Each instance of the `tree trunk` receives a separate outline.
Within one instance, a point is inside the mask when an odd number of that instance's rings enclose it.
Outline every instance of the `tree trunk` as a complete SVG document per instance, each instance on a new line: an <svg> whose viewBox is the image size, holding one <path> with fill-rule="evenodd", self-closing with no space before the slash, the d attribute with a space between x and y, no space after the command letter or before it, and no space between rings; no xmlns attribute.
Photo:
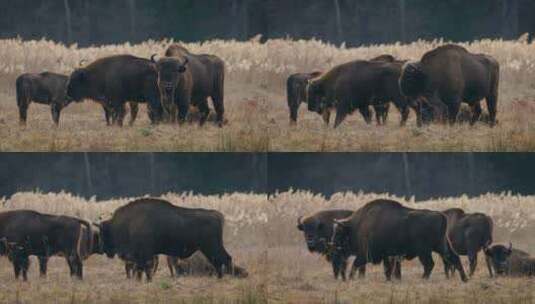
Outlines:
<svg viewBox="0 0 535 304"><path fill-rule="evenodd" d="M407 153L405 152L402 157L403 157L403 165L404 177L404 181L407 195L409 198L412 194L412 190L410 178L409 164L408 157Z"/></svg>
<svg viewBox="0 0 535 304"><path fill-rule="evenodd" d="M519 13L518 6L518 0L502 0L502 23L501 21L502 29L502 37L506 39L512 39L517 38L518 34L518 19Z"/></svg>
<svg viewBox="0 0 535 304"><path fill-rule="evenodd" d="M134 0L128 0L129 9L130 23L130 40L133 41L135 40L136 32L136 1Z"/></svg>
<svg viewBox="0 0 535 304"><path fill-rule="evenodd" d="M336 20L337 43L342 43L344 38L343 36L343 32L341 18L341 14L340 9L339 0L332 0L334 1L334 5Z"/></svg>
<svg viewBox="0 0 535 304"><path fill-rule="evenodd" d="M67 41L68 43L72 43L72 29L71 16L71 12L69 4L69 0L64 0L65 18L67 30Z"/></svg>
<svg viewBox="0 0 535 304"><path fill-rule="evenodd" d="M400 41L402 42L406 42L406 10L405 12L406 6L406 1L404 0L399 0L400 22Z"/></svg>

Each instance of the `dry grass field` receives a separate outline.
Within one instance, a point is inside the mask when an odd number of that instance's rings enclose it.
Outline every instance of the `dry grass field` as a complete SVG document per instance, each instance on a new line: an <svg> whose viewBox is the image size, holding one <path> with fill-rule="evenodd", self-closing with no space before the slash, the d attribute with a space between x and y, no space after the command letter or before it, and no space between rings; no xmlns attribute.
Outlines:
<svg viewBox="0 0 535 304"><path fill-rule="evenodd" d="M324 127L319 116L306 110L306 105L301 106L298 125L290 128L285 93L285 80L290 73L327 69L341 63L356 59L364 59L388 52L399 58L415 60L444 41L420 41L405 45L395 44L353 48L337 47L317 41L270 40L262 44L255 40L243 42L217 40L186 44L191 51L197 53L204 52L219 55L227 64L226 93L226 115L230 123L222 129L210 125L200 129L197 125L176 126L166 125L150 127L143 105L136 123L133 127L115 128L105 127L103 112L99 105L90 101L70 106L64 110L59 128L53 128L48 107L35 104L30 106L28 127L19 128L14 88L15 77L24 72L40 72L46 70L68 74L84 59L90 61L106 55L128 53L147 58L154 53L162 54L171 41L148 41L137 45L123 44L79 49L76 45L66 46L47 41L24 41L13 39L0 41L0 138L0 151L403 151L535 151L535 44L521 41L482 40L464 44L470 51L487 53L497 58L501 65L501 75L498 126L492 129L481 123L473 127L462 125L451 127L435 125L419 129L415 125L414 112L406 128L398 128L399 116L395 109L391 109L388 126L365 125L359 114L355 113L337 129Z"/></svg>
<svg viewBox="0 0 535 304"><path fill-rule="evenodd" d="M415 203L411 199L397 198L387 195L351 193L337 193L328 199L308 192L282 192L267 199L262 195L236 193L217 196L199 196L188 194L167 194L162 197L181 206L200 206L219 210L226 215L225 240L226 246L236 263L247 268L250 274L246 279L225 278L221 280L205 277L170 278L162 258L157 275L152 283L141 283L126 280L121 262L94 255L86 263L84 281L79 282L69 279L65 262L60 258L52 258L47 279L38 278L35 261L31 267L29 283L15 282L10 265L5 258L0 259L0 302L5 303L249 303L495 303L535 303L532 278L489 278L482 257L476 275L465 285L458 278L446 280L442 271L442 264L437 258L434 273L429 281L420 280L421 266L416 262L403 262L403 281L390 283L385 282L381 266L369 266L367 277L349 282L334 281L329 266L324 259L307 251L302 235L296 228L296 217L326 208L356 208L373 199L383 197L398 199L409 206L439 210L456 206L471 211L481 211L493 216L495 223L495 242L506 242L511 240L516 247L535 253L535 243L532 236L535 228L535 197L518 196L507 194L489 194L474 198L456 197ZM51 213L67 214L95 220L101 215L106 215L131 199L103 201L87 200L64 193L27 193L17 194L1 201L2 210L24 208L29 208Z"/></svg>

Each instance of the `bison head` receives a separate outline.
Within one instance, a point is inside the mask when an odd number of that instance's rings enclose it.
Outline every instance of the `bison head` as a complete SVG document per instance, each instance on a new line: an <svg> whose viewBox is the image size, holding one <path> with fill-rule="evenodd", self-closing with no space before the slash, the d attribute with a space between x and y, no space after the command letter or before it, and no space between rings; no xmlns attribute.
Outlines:
<svg viewBox="0 0 535 304"><path fill-rule="evenodd" d="M80 101L88 96L89 96L89 85L90 83L88 79L88 72L83 68L75 69L72 74L71 74L67 84L67 92L66 90L67 99L71 101Z"/></svg>
<svg viewBox="0 0 535 304"><path fill-rule="evenodd" d="M512 252L512 245L510 242L508 247L501 245L494 245L489 248L485 248L484 250L487 260L491 260L490 261L493 267L498 275L502 275L506 273L508 268L508 262Z"/></svg>
<svg viewBox="0 0 535 304"><path fill-rule="evenodd" d="M321 113L321 110L324 105L322 105L322 101L324 96L324 92L321 84L317 81L313 79L308 82L308 84L306 88L306 99L308 106L308 110L314 112Z"/></svg>
<svg viewBox="0 0 535 304"><path fill-rule="evenodd" d="M101 248L101 251L106 254L108 258L112 258L116 255L116 250L114 244L110 225L109 221L104 221L99 224L98 224L100 231L99 245L98 248Z"/></svg>
<svg viewBox="0 0 535 304"><path fill-rule="evenodd" d="M27 258L29 254L29 250L30 246L29 238L26 238L24 242L16 242L8 241L8 239L4 237L4 238L0 239L0 250L2 255L6 255L10 261L15 261Z"/></svg>
<svg viewBox="0 0 535 304"><path fill-rule="evenodd" d="M154 55L150 58L156 65L158 76L157 84L160 92L161 102L167 114L172 113L175 105L175 92L183 78L182 75L187 71L187 65L189 61L187 57L183 57L183 59L179 59L178 57L164 57L155 62Z"/></svg>
<svg viewBox="0 0 535 304"><path fill-rule="evenodd" d="M298 224L297 226L298 230L303 231L306 243L308 248L310 252L326 253L328 249L328 243L332 235L332 226L313 218L307 218L303 221L301 216L298 220Z"/></svg>

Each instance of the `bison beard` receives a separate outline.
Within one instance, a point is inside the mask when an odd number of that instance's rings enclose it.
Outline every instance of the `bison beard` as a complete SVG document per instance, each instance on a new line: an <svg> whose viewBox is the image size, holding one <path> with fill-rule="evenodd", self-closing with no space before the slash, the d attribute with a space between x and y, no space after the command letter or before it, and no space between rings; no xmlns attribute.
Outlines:
<svg viewBox="0 0 535 304"><path fill-rule="evenodd" d="M420 210L407 208L397 202L388 200L376 200L366 204L347 219L336 221L332 242L335 249L333 260L333 267L337 267L336 263L343 260L348 253L357 255L353 266L357 268L371 262L375 264L383 262L385 266L385 276L389 281L393 270L391 257L399 256L409 260L418 257L424 268L423 278L428 279L434 266L432 252L435 252L457 268L463 281L467 281L459 256L455 253L447 236L447 219L442 213L428 210Z"/></svg>
<svg viewBox="0 0 535 304"><path fill-rule="evenodd" d="M152 263L153 257L159 254L178 257L182 259L188 257L200 250L215 268L218 277L222 277L224 272L234 273L232 258L227 252L223 245L223 231L224 219L222 214L216 211L203 209L193 209L177 207L166 201L155 199L138 199L116 210L110 220L100 223L104 250L108 257L112 257L117 254L121 257L126 257L135 263L137 268L144 270L148 281L152 279L153 270Z"/></svg>

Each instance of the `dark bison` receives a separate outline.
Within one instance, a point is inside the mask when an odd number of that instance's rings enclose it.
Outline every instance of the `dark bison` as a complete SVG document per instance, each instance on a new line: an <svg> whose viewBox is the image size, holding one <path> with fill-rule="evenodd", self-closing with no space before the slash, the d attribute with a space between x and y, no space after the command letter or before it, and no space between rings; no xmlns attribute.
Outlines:
<svg viewBox="0 0 535 304"><path fill-rule="evenodd" d="M297 229L303 232L308 251L318 253L325 256L328 262L331 262L331 247L329 244L332 237L333 231L334 220L347 218L354 212L350 210L323 210L315 213L309 216L298 218ZM344 281L346 277L347 259L349 256L344 259L343 263L344 264L337 268L333 268L334 276L336 280L340 274ZM365 268L359 269L359 274L364 274ZM351 275L354 272L352 268Z"/></svg>
<svg viewBox="0 0 535 304"><path fill-rule="evenodd" d="M67 95L75 101L79 101L86 98L94 100L102 104L104 108L108 125L111 117L112 122L122 126L125 113L125 103L130 101L131 115L130 125L134 123L137 113L137 102L147 103L149 116L152 123L157 123L161 116L161 107L157 83L158 76L155 65L150 60L129 55L115 55L99 59L84 67L76 69L71 75L67 87Z"/></svg>
<svg viewBox="0 0 535 304"><path fill-rule="evenodd" d="M382 105L390 102L394 103L401 113L401 125L405 124L409 114L409 105L406 98L402 95L399 89L398 81L403 63L396 61L393 62L356 60L335 67L321 76L310 81L307 90L307 97L308 107L310 111L318 111L322 106L325 101L332 102L336 108L335 128L345 119L345 117L349 114L358 109L367 123L371 123L371 115L369 109L369 105Z"/></svg>
<svg viewBox="0 0 535 304"><path fill-rule="evenodd" d="M232 258L227 252L223 245L223 234L224 216L219 212L214 210L182 208L160 199L145 198L133 201L124 206L117 209L110 220L105 221L100 224L103 243L103 249L109 258L116 256L125 257L134 262L137 270L146 272L147 280L151 280L153 272L153 257L160 254L187 258L197 251L204 254L216 270L218 277L222 277L224 271L228 273L234 273Z"/></svg>
<svg viewBox="0 0 535 304"><path fill-rule="evenodd" d="M489 264L490 264L497 275L520 276L535 276L535 259L531 257L529 253L518 249L512 248L511 242L507 247L503 245L494 245L488 248L484 251Z"/></svg>
<svg viewBox="0 0 535 304"><path fill-rule="evenodd" d="M496 113L498 98L499 72L499 63L489 55L471 53L461 46L448 44L437 48L424 54L420 61L407 63L403 68L399 83L402 93L420 106L434 99L445 104L448 110L448 119L451 125L456 122L461 103L465 102L471 106L472 110L471 125L479 119L481 112L480 100L485 97L491 125L496 124Z"/></svg>
<svg viewBox="0 0 535 304"><path fill-rule="evenodd" d="M492 244L493 226L493 220L488 216L481 213L465 213L462 209L456 208L452 208L442 212L448 217L448 235L454 250L459 255L464 255L468 256L470 267L469 275L472 276L476 269L478 253L488 247ZM444 265L446 276L449 276L450 272L454 272L453 266L445 262ZM487 263L490 276L492 277L491 265Z"/></svg>
<svg viewBox="0 0 535 304"><path fill-rule="evenodd" d="M436 211L414 209L408 208L395 201L378 199L368 203L352 214L349 218L335 221L335 225L333 237L333 243L335 250L333 258L334 267L338 267L340 251L342 258L349 253L355 255L354 267L358 268L370 262L376 264L384 262L386 280L390 280L393 268L391 257L402 257L409 260L418 257L424 268L423 278L429 278L434 266L432 252L438 253L441 257L454 265L459 272L462 280L467 280L464 270L458 255L454 251L447 237L447 219L444 214Z"/></svg>
<svg viewBox="0 0 535 304"><path fill-rule="evenodd" d="M71 275L83 279L83 259L93 253L99 253L99 246L94 245L99 241L94 239L91 225L87 222L73 217L50 215L28 210L18 210L0 213L0 235L4 244L2 254L7 255L13 263L16 279L22 271L23 279L27 281L27 273L29 265L29 256L34 255L39 258L40 270L41 275L46 275L46 268L48 257L56 255L60 255L65 257L69 266Z"/></svg>
<svg viewBox="0 0 535 304"><path fill-rule="evenodd" d="M165 56L156 62L153 55L152 60L156 65L158 73L158 86L162 100L163 108L170 117L173 122L177 118L180 124L185 121L189 110L190 105L196 106L201 114L200 125L204 124L210 112L207 99L211 98L217 117L216 119L219 126L222 126L224 122L224 87L225 65L223 61L217 56L205 54L192 54L183 47L179 45L174 44L167 49Z"/></svg>
<svg viewBox="0 0 535 304"><path fill-rule="evenodd" d="M67 106L72 100L66 96L66 88L69 77L65 75L49 72L38 73L40 74L26 73L16 78L16 89L17 103L19 110L19 121L22 126L26 124L28 108L31 102L49 105L51 109L53 122L57 125L59 124L61 110Z"/></svg>
<svg viewBox="0 0 535 304"><path fill-rule="evenodd" d="M287 103L289 108L290 116L290 124L296 124L297 122L298 110L301 103L306 103L306 88L310 80L319 76L323 73L322 72L317 71L310 73L297 73L290 75L287 79ZM329 109L320 109L318 113L322 115L325 122L327 125L329 123L330 113Z"/></svg>
<svg viewBox="0 0 535 304"><path fill-rule="evenodd" d="M298 222L297 226L298 230L302 231L304 235L308 250L311 252L315 252L325 256L328 262L332 262L332 252L333 248L331 242L333 234L333 226L336 220L344 219L352 215L354 211L348 210L323 210L315 213L309 216L298 218ZM344 281L346 278L347 261L351 255L346 255L340 261L340 267L333 267L333 273L336 280L340 274ZM359 277L363 277L367 268L363 266L358 269L359 273ZM352 268L349 277L353 278L357 268ZM398 272L396 272L396 276L398 276Z"/></svg>

